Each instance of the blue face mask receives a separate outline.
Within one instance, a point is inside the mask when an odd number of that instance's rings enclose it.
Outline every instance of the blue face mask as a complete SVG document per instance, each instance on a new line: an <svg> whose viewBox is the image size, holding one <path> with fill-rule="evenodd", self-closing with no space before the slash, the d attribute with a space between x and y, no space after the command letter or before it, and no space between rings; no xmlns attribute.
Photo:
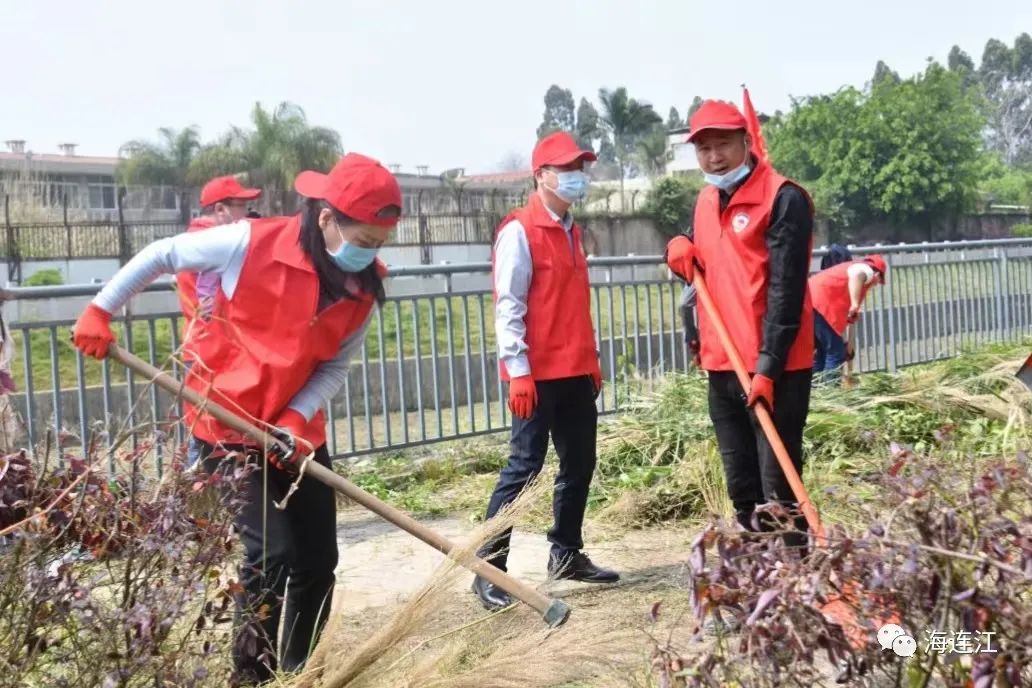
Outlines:
<svg viewBox="0 0 1032 688"><path fill-rule="evenodd" d="M704 174L704 181L709 184L713 185L724 191L729 191L740 183L747 177L751 170L748 159L738 167L722 175L716 174Z"/></svg>
<svg viewBox="0 0 1032 688"><path fill-rule="evenodd" d="M553 189L549 189L563 200L569 203L573 203L585 197L591 181L585 172L578 170L560 172L556 172L558 183L557 187Z"/></svg>
<svg viewBox="0 0 1032 688"><path fill-rule="evenodd" d="M360 272L371 264L376 257L379 249L361 247L348 243L341 234L342 243L335 253L327 250L337 267L343 271L356 273Z"/></svg>

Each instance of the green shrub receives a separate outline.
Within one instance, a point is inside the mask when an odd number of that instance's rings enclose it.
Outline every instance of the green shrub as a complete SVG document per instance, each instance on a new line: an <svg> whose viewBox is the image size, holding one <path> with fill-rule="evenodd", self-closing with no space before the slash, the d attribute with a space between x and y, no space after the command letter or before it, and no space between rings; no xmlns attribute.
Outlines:
<svg viewBox="0 0 1032 688"><path fill-rule="evenodd" d="M1011 229L1011 233L1013 237L1017 237L1028 238L1032 237L1032 223L1015 224Z"/></svg>
<svg viewBox="0 0 1032 688"><path fill-rule="evenodd" d="M63 276L60 270L55 268L45 268L37 271L23 281L23 286L55 286L64 284Z"/></svg>
<svg viewBox="0 0 1032 688"><path fill-rule="evenodd" d="M703 185L702 179L696 175L677 175L664 177L658 180L648 195L644 207L645 212L655 221L658 229L669 236L673 236L687 229L692 221L697 196Z"/></svg>

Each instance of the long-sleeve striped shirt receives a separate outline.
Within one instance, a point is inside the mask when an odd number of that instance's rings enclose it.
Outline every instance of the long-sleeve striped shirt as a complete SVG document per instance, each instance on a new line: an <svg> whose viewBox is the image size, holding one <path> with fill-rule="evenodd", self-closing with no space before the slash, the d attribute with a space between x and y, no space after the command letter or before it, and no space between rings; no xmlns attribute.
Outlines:
<svg viewBox="0 0 1032 688"><path fill-rule="evenodd" d="M236 223L219 227L218 231L193 232L178 235L151 243L126 264L104 287L93 300L94 304L111 314L118 311L134 296L163 274L174 274L181 271L208 272L218 274L221 289L227 299L232 300L239 281L251 235L249 220L243 220ZM362 327L345 340L334 358L320 364L288 405L309 420L338 393L347 378L350 359L361 348L372 314L372 310Z"/></svg>

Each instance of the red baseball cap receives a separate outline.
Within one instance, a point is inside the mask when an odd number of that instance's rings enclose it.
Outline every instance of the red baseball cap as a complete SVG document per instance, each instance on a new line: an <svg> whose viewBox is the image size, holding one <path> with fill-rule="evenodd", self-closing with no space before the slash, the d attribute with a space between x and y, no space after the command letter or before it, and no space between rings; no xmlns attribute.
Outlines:
<svg viewBox="0 0 1032 688"><path fill-rule="evenodd" d="M868 263L875 270L883 275L884 275L887 269L886 263L883 257L877 253L869 256L864 257L863 261Z"/></svg>
<svg viewBox="0 0 1032 688"><path fill-rule="evenodd" d="M709 129L728 130L747 130L747 123L745 117L734 104L724 101L706 100L690 118L689 126L690 132L686 140L690 142L702 132Z"/></svg>
<svg viewBox="0 0 1032 688"><path fill-rule="evenodd" d="M402 205L402 197L400 187L394 175L374 159L355 153L349 153L340 159L327 175L314 171L302 171L295 180L295 190L304 197L325 200L340 212L361 223L389 227L397 224ZM397 207L397 213L384 213L389 207Z"/></svg>
<svg viewBox="0 0 1032 688"><path fill-rule="evenodd" d="M535 146L532 156L532 167L535 172L545 166L564 166L579 160L596 161L597 157L591 150L582 150L573 137L565 131L557 131L541 139Z"/></svg>
<svg viewBox="0 0 1032 688"><path fill-rule="evenodd" d="M201 207L207 207L219 202L231 199L248 200L253 200L261 195L261 189L243 187L235 177L231 175L214 178L203 186L200 196L200 203Z"/></svg>

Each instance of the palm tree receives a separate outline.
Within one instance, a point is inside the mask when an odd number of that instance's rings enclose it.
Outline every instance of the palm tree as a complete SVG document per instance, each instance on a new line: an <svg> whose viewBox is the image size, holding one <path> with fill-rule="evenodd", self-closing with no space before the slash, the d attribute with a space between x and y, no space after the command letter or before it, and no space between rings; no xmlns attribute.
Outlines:
<svg viewBox="0 0 1032 688"><path fill-rule="evenodd" d="M292 103L282 102L274 110L266 110L260 103L256 103L251 113L252 129L234 127L213 143L199 150L189 171L188 181L196 187L213 177L228 174L246 174L249 184L263 188L264 211L271 214L289 213L293 206L293 182L298 173L306 169L328 171L343 153L339 134L332 129L310 125L303 110Z"/></svg>
<svg viewBox="0 0 1032 688"><path fill-rule="evenodd" d="M181 214L185 223L189 218L189 172L191 164L201 147L199 131L195 125L179 130L168 127L159 128L159 140L155 142L139 139L129 141L120 148L119 154L122 159L118 166L117 177L123 186L138 184L171 186L179 197Z"/></svg>
<svg viewBox="0 0 1032 688"><path fill-rule="evenodd" d="M247 153L247 133L235 127L217 140L202 147L196 154L191 162L187 175L187 182L195 187L200 187L212 178L225 175L240 175L249 171L250 163Z"/></svg>
<svg viewBox="0 0 1032 688"><path fill-rule="evenodd" d="M342 154L342 146L339 134L330 128L309 125L304 111L298 106L284 101L271 111L267 111L257 102L252 112L253 131L244 135L243 149L247 159L252 183L262 186L269 201L279 205L274 211L284 213L291 199L293 182L298 173L306 169L329 170Z"/></svg>
<svg viewBox="0 0 1032 688"><path fill-rule="evenodd" d="M664 174L667 162L668 136L664 127L656 126L639 139L637 147L637 158L646 175L653 179Z"/></svg>
<svg viewBox="0 0 1032 688"><path fill-rule="evenodd" d="M628 165L634 153L637 141L655 125L662 122L662 118L652 110L652 106L629 97L625 87L620 87L612 91L604 88L599 90L599 98L603 111L599 117L604 128L612 134L620 176L621 210L625 208L624 186Z"/></svg>

